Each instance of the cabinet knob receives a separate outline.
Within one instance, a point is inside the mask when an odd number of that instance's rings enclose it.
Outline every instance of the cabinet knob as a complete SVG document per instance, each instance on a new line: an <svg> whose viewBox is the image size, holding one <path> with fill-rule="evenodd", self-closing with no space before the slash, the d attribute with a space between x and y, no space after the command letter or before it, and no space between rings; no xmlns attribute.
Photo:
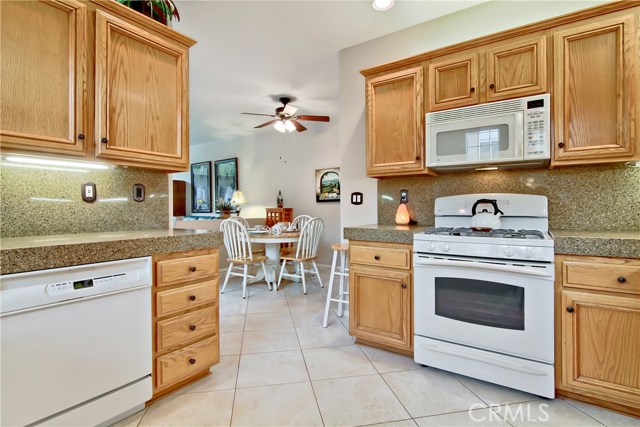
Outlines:
<svg viewBox="0 0 640 427"><path fill-rule="evenodd" d="M101 140L101 143L105 143L104 144L108 143L108 139L105 137L104 136Z"/></svg>
<svg viewBox="0 0 640 427"><path fill-rule="evenodd" d="M195 272L197 270L196 266L192 266L188 269L192 272Z"/></svg>
<svg viewBox="0 0 640 427"><path fill-rule="evenodd" d="M565 145L564 142L559 142L558 145L559 148L564 148Z"/></svg>
<svg viewBox="0 0 640 427"><path fill-rule="evenodd" d="M189 298L189 300L194 301L196 300L196 296L194 295L190 295Z"/></svg>
<svg viewBox="0 0 640 427"><path fill-rule="evenodd" d="M571 306L570 306L566 308L567 312L572 313L574 312L574 308Z"/></svg>
<svg viewBox="0 0 640 427"><path fill-rule="evenodd" d="M194 358L190 358L189 361L189 363L193 365L194 364L196 363L196 359Z"/></svg>
<svg viewBox="0 0 640 427"><path fill-rule="evenodd" d="M471 87L470 90L471 93L474 93L475 91L475 87Z"/></svg>
<svg viewBox="0 0 640 427"><path fill-rule="evenodd" d="M619 278L617 279L619 283L624 283L626 282L626 278L622 276L621 277L617 277Z"/></svg>
<svg viewBox="0 0 640 427"><path fill-rule="evenodd" d="M420 159L421 161L421 156L419 155L418 154L415 158L415 160L419 161Z"/></svg>
<svg viewBox="0 0 640 427"><path fill-rule="evenodd" d="M401 286L403 289L407 288L407 284L406 283L402 283Z"/></svg>
<svg viewBox="0 0 640 427"><path fill-rule="evenodd" d="M79 140L83 140L85 139L85 135L81 133L79 135L78 133L78 138Z"/></svg>
<svg viewBox="0 0 640 427"><path fill-rule="evenodd" d="M189 330L194 331L196 330L196 325L190 325L189 328Z"/></svg>
<svg viewBox="0 0 640 427"><path fill-rule="evenodd" d="M375 255L374 258L376 260L380 260L380 256L379 255Z"/></svg>
<svg viewBox="0 0 640 427"><path fill-rule="evenodd" d="M492 83L489 85L490 89L495 89L495 85L496 84Z"/></svg>

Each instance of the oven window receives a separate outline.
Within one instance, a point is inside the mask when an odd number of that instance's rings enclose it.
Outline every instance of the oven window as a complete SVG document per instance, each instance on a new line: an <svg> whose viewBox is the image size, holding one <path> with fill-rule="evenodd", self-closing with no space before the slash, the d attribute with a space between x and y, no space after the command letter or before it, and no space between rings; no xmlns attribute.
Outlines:
<svg viewBox="0 0 640 427"><path fill-rule="evenodd" d="M519 330L524 330L524 288L515 286L485 281L469 279L435 277L435 311L437 315L469 323L506 329Z"/></svg>

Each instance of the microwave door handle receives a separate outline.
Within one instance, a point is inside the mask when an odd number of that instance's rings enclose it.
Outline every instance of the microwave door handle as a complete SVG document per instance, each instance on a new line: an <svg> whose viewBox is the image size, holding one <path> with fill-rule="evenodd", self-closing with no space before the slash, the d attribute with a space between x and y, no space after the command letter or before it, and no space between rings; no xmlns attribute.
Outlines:
<svg viewBox="0 0 640 427"><path fill-rule="evenodd" d="M438 260L431 259L418 256L419 259L413 264L415 268L422 266L449 267L460 268L467 268L488 270L521 274L539 277L553 277L553 272L549 272L545 269L544 271L538 271L532 268L526 267L521 267L506 265L494 264L472 261L460 261Z"/></svg>
<svg viewBox="0 0 640 427"><path fill-rule="evenodd" d="M427 344L421 343L420 346L428 350L455 356L467 359L481 362L508 369L526 374L538 376L546 376L547 373L522 365L511 363L501 360L496 360L490 357L473 354L457 349L454 351L442 348L434 344Z"/></svg>
<svg viewBox="0 0 640 427"><path fill-rule="evenodd" d="M515 152L514 154L516 159L520 159L524 160L524 145L526 142L524 138L524 134L526 130L524 120L524 115L523 111L520 111L515 114Z"/></svg>

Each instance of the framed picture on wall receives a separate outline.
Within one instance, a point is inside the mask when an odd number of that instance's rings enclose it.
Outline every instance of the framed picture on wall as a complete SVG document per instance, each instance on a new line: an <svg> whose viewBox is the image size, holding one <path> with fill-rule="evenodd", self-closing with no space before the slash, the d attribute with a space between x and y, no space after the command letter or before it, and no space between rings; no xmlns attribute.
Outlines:
<svg viewBox="0 0 640 427"><path fill-rule="evenodd" d="M211 162L209 161L191 164L192 203L192 207L191 211L194 213L212 213L211 184Z"/></svg>
<svg viewBox="0 0 640 427"><path fill-rule="evenodd" d="M227 159L214 161L215 189L215 200L223 199L226 201L230 201L234 191L238 190L237 158L231 158Z"/></svg>
<svg viewBox="0 0 640 427"><path fill-rule="evenodd" d="M316 197L316 202L340 202L340 168L329 168L327 169L320 169L315 171Z"/></svg>

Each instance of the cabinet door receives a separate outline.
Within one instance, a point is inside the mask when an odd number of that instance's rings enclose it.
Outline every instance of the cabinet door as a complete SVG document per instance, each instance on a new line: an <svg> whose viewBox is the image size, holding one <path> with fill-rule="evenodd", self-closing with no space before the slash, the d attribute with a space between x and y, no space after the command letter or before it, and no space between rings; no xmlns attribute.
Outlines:
<svg viewBox="0 0 640 427"><path fill-rule="evenodd" d="M619 296L582 292L562 291L562 298L562 383L570 390L587 396L598 397L635 407L640 407L640 358L637 353L640 348L640 301L634 297Z"/></svg>
<svg viewBox="0 0 640 427"><path fill-rule="evenodd" d="M487 101L495 101L509 98L525 96L541 93L547 91L546 35L542 34L535 37L513 43L501 42L488 49L486 54L487 74Z"/></svg>
<svg viewBox="0 0 640 427"><path fill-rule="evenodd" d="M168 170L188 170L188 47L123 21L98 9L96 16L96 156L115 160L121 163Z"/></svg>
<svg viewBox="0 0 640 427"><path fill-rule="evenodd" d="M375 177L389 175L415 174L424 171L424 125L423 94L423 75L422 66L368 79L367 85L367 175Z"/></svg>
<svg viewBox="0 0 640 427"><path fill-rule="evenodd" d="M411 274L407 271L363 267L355 265L350 270L350 297L351 301L350 322L350 334L356 337L375 342L404 351L412 351L413 334L411 329L412 317L412 297Z"/></svg>
<svg viewBox="0 0 640 427"><path fill-rule="evenodd" d="M434 111L459 107L477 104L479 102L478 87L478 55L476 51L459 55L446 57L441 60L436 60L429 65L429 86L428 95L429 103L428 107L429 111Z"/></svg>
<svg viewBox="0 0 640 427"><path fill-rule="evenodd" d="M592 20L588 23L567 25L559 28L554 35L555 62L554 67L554 117L555 137L554 164L571 161L567 164L604 162L629 159L635 152L635 124L637 116L637 63L636 16L631 12L613 18Z"/></svg>
<svg viewBox="0 0 640 427"><path fill-rule="evenodd" d="M0 140L3 148L80 155L84 154L85 115L84 90L86 71L86 6L73 0L57 0L53 1L0 1L0 67L2 74L0 81Z"/></svg>

